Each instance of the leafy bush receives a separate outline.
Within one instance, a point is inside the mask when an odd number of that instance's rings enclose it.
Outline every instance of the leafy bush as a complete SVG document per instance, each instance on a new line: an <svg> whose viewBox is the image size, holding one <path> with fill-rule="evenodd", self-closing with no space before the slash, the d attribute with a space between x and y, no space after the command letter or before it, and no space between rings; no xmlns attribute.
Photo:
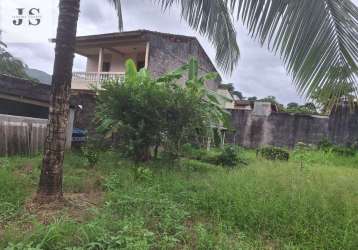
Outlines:
<svg viewBox="0 0 358 250"><path fill-rule="evenodd" d="M312 161L310 153L311 152L314 150L313 145L309 144L305 144L305 143L300 142L298 143L297 143L294 149L293 156L294 159L299 161L300 163L301 168L303 168L305 164L310 164Z"/></svg>
<svg viewBox="0 0 358 250"><path fill-rule="evenodd" d="M92 167L96 166L99 160L99 156L98 151L94 148L90 146L84 146L80 149L82 150L82 155L84 156L88 163L90 167Z"/></svg>
<svg viewBox="0 0 358 250"><path fill-rule="evenodd" d="M119 137L119 145L125 154L137 161L149 161L152 157L152 149L161 146L174 158L178 158L181 153L182 145L193 140L201 141L209 136L210 124L222 124L226 114L219 104L217 97L205 88L205 81L217 78L217 74L208 74L202 77L198 77L198 66L196 60L192 60L181 68L173 72L156 79L151 78L149 72L145 69L137 71L135 63L129 59L126 63L126 73L124 82L112 81L104 82L98 92L96 116L99 125L97 130L109 138L114 135ZM177 81L186 73L190 73L185 88L178 87Z"/></svg>
<svg viewBox="0 0 358 250"><path fill-rule="evenodd" d="M336 146L332 148L332 152L340 156L348 157L352 157L356 155L356 150L352 148L348 147L338 146Z"/></svg>
<svg viewBox="0 0 358 250"><path fill-rule="evenodd" d="M290 155L288 151L281 148L275 147L265 147L258 150L259 154L264 158L268 160L277 160L288 161L290 156Z"/></svg>
<svg viewBox="0 0 358 250"><path fill-rule="evenodd" d="M151 181L153 177L153 173L149 168L143 167L138 167L134 169L136 170L135 171L134 176L135 180L146 181Z"/></svg>
<svg viewBox="0 0 358 250"><path fill-rule="evenodd" d="M318 146L317 144L318 149L323 151L326 152L330 151L332 149L333 145L326 137L325 139L321 140L318 144Z"/></svg>
<svg viewBox="0 0 358 250"><path fill-rule="evenodd" d="M220 165L232 167L237 165L239 161L239 160L236 149L234 146L226 146L222 151L219 157L218 158L218 164Z"/></svg>

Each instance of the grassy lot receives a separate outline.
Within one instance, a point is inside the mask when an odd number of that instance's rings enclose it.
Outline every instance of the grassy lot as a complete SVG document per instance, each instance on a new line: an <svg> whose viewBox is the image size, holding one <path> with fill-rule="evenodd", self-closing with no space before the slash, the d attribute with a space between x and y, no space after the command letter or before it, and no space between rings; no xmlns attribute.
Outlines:
<svg viewBox="0 0 358 250"><path fill-rule="evenodd" d="M101 153L99 163L92 169L80 155L74 153L66 155L64 186L66 202L39 207L31 202L31 198L36 191L41 157L27 158L0 158L0 249L114 249L358 249L358 157L342 157L317 151L312 151L305 154L303 168L301 164L302 158L293 155L289 162L270 161L256 159L254 151L245 151L243 156L250 163L246 166L228 169L195 160L183 159L179 162L170 163L162 161L136 166L132 163L122 159L114 152Z"/></svg>

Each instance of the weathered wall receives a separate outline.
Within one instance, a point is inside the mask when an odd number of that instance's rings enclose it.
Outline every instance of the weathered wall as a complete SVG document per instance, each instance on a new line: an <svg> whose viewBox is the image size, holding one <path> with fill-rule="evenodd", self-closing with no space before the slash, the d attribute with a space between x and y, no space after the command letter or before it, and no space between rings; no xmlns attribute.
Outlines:
<svg viewBox="0 0 358 250"><path fill-rule="evenodd" d="M229 142L241 145L245 147L254 148L266 145L271 145L275 146L292 148L299 142L310 144L316 144L322 140L327 139L336 144L344 145L358 141L358 108L353 111L347 105L342 105L329 116L320 116L301 114L279 113L269 113L265 115L259 114L254 111L248 110L232 110L232 127L234 131L229 137Z"/></svg>
<svg viewBox="0 0 358 250"><path fill-rule="evenodd" d="M46 135L47 125L47 119L40 119L24 117L9 116L5 115L0 115L0 156L6 156L18 154L23 155L32 155L42 151Z"/></svg>
<svg viewBox="0 0 358 250"><path fill-rule="evenodd" d="M356 105L353 109L346 103L341 105L336 109L333 110L330 116L329 125L329 137L331 141L337 144L347 144L352 143L358 141L358 106Z"/></svg>
<svg viewBox="0 0 358 250"><path fill-rule="evenodd" d="M202 48L198 41L195 38L183 36L164 34L149 33L146 35L150 44L148 68L154 76L158 76L178 68L187 63L189 59L193 57L197 59L199 63L199 73L203 74L211 72L217 72L217 71L210 59ZM207 87L213 90L217 90L220 80L208 82Z"/></svg>
<svg viewBox="0 0 358 250"><path fill-rule="evenodd" d="M253 111L247 110L232 110L232 127L235 131L229 140L234 143L239 144L245 147L254 148L266 145L270 145L282 147L287 147L291 148L299 142L315 144L323 139L328 137L328 129L329 117L282 113L272 113L267 116L255 114Z"/></svg>

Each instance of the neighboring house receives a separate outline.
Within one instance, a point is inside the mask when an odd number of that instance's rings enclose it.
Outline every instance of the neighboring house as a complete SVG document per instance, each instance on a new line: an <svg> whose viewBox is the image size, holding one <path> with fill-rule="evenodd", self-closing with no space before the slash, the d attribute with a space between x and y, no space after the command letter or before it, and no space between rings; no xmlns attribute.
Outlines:
<svg viewBox="0 0 358 250"><path fill-rule="evenodd" d="M234 107L234 109L243 110L252 110L254 105L254 101L244 100L235 100Z"/></svg>
<svg viewBox="0 0 358 250"><path fill-rule="evenodd" d="M81 72L73 72L72 89L79 90L86 90L90 89L92 85L98 86L102 80L119 78L123 77L125 69L125 61L130 58L134 60L138 68L147 68L154 77L158 76L178 68L189 61L193 57L199 61L200 73L217 72L215 67L198 41L195 37L162 33L145 30L134 31L94 35L77 37L75 53L87 57L86 69ZM220 76L216 81L211 81L207 83L207 87L213 91L217 90L221 82Z"/></svg>
<svg viewBox="0 0 358 250"><path fill-rule="evenodd" d="M219 87L216 92L222 98L219 98L219 100L222 106L226 109L230 110L235 109L235 101L234 97L230 91L226 88Z"/></svg>
<svg viewBox="0 0 358 250"><path fill-rule="evenodd" d="M6 75L0 74L0 114L12 115L17 116L22 116L47 119L48 117L48 113L50 90L50 86L48 85L35 82L19 78Z"/></svg>

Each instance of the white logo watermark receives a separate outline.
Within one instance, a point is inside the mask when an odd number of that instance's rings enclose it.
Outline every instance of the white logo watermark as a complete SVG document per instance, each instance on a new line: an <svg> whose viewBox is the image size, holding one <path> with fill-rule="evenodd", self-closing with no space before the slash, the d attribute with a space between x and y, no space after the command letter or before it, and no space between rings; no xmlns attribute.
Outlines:
<svg viewBox="0 0 358 250"><path fill-rule="evenodd" d="M48 38L53 38L55 34L57 14L56 7L57 1L49 0L0 0L0 20L1 40L6 43L20 43L43 42L48 42Z"/></svg>

